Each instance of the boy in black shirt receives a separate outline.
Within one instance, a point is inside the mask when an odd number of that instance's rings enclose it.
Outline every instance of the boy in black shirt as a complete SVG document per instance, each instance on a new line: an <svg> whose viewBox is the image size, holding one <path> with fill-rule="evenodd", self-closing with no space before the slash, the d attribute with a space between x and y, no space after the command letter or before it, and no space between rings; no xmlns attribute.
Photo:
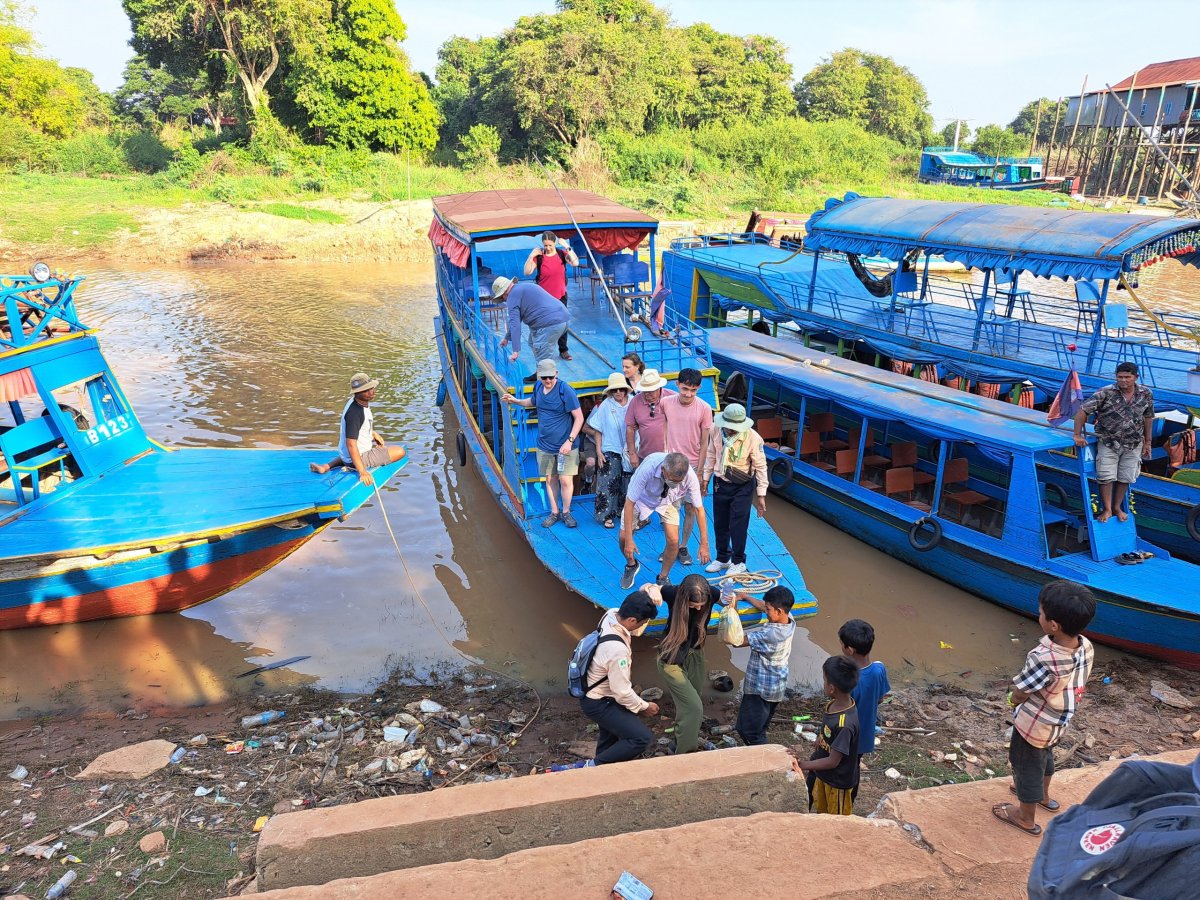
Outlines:
<svg viewBox="0 0 1200 900"><path fill-rule="evenodd" d="M805 774L810 797L809 811L839 815L851 815L855 789L858 783L859 771L858 745L860 728L856 706L850 695L858 680L857 665L845 656L832 656L823 664L824 690L828 699L817 747L810 760L794 764Z"/></svg>

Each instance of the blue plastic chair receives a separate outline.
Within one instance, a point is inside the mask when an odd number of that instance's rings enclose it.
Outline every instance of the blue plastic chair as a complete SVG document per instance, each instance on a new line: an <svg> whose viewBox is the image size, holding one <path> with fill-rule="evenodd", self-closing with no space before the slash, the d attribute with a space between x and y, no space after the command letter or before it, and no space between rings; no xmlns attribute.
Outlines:
<svg viewBox="0 0 1200 900"><path fill-rule="evenodd" d="M1099 311L1102 292L1102 286L1094 281L1083 280L1075 282L1074 288L1077 305L1076 333L1080 333L1084 329L1091 331L1095 323L1095 317Z"/></svg>
<svg viewBox="0 0 1200 900"><path fill-rule="evenodd" d="M1139 368L1139 376L1151 384L1155 383L1145 346L1151 339L1146 336L1128 334L1129 320L1128 305L1121 303L1106 303L1103 308L1103 317L1105 330L1103 347L1098 368L1104 371L1104 362L1110 347L1114 348L1116 356L1121 357L1117 362L1127 359L1137 364Z"/></svg>

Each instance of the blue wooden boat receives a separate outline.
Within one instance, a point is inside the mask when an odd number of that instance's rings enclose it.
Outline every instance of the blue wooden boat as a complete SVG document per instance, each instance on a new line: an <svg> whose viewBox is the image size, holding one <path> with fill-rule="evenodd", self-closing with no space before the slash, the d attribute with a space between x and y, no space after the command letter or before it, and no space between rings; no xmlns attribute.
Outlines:
<svg viewBox="0 0 1200 900"><path fill-rule="evenodd" d="M148 438L102 353L95 332L80 322L73 299L80 277L54 276L40 263L30 275L0 278L0 628L6 629L181 610L212 599L251 579L285 558L332 522L351 514L373 490L342 469L320 477L309 472L308 463L328 461L329 450L166 448ZM376 484L385 483L406 461L375 470Z"/></svg>
<svg viewBox="0 0 1200 900"><path fill-rule="evenodd" d="M1039 157L998 157L978 154L952 147L930 146L923 149L919 163L918 180L923 183L939 184L1004 190L1059 189L1070 182L1064 178L1047 179L1043 173L1043 160Z"/></svg>
<svg viewBox="0 0 1200 900"><path fill-rule="evenodd" d="M1136 487L1133 504L1145 537L1176 555L1200 562L1200 469L1193 465L1179 472L1168 471L1162 444L1183 428L1193 428L1200 405L1200 378L1193 338L1200 316L1152 309L1138 294L1137 273L1171 258L1192 266L1200 262L1200 221L970 204L863 198L852 194L844 201L831 200L809 223L804 251L796 244L775 245L757 235L714 235L676 240L663 260L674 309L708 327L723 325L744 309L833 352L878 365L904 367L921 377L956 378L962 386L1016 399L1026 390L1040 403L1054 396L1074 366L1087 393L1110 383L1118 360L1136 361L1161 410L1180 414L1155 421L1155 458ZM905 267L914 254L937 255L983 271L982 284L935 276L921 266ZM874 255L892 259L893 271L881 279L863 271L862 257Z"/></svg>
<svg viewBox="0 0 1200 900"><path fill-rule="evenodd" d="M1073 449L1071 433L1037 420L1036 415L939 385L905 377L803 347L793 340L762 335L737 327L710 332L711 357L727 377L725 392L744 396L756 419L779 418L784 441L779 449L769 449L772 488L800 506L862 540L929 573L1024 615L1037 616L1037 594L1044 583L1059 578L1086 584L1098 598L1098 611L1088 634L1104 643L1197 669L1200 664L1200 569L1137 537L1133 521L1097 523L1089 503L1080 502L1096 489L1091 447L1075 460L1074 483L1061 483L1047 468L1048 455ZM1131 563L1129 553L1146 557Z"/></svg>
<svg viewBox="0 0 1200 900"><path fill-rule="evenodd" d="M461 428L457 438L461 464L470 459L502 509L542 563L570 589L604 610L618 606L627 592L618 585L624 561L618 547L616 530L604 529L591 513L595 495L578 479L572 508L578 528L540 526L549 508L536 460L536 420L532 412L500 402L505 391L524 396L537 388L522 381L537 365L526 340L515 364L500 346L508 323L505 305L491 301L490 286L496 276L522 277L523 263L545 230L574 241L577 254L596 273L636 268L637 274L624 290L613 286L614 301L583 272L568 280L572 361L559 361L559 375L578 391L585 416L602 397L609 373L620 371L622 355L632 350L671 382L682 368L696 368L704 374L699 396L716 407L716 369L712 367L705 331L668 311L661 332L632 324L647 319L647 287L655 282L655 219L589 192L545 190L486 191L434 198L431 231L439 308L434 330L442 371L437 402L451 401ZM747 553L750 570L777 570L796 596L795 617L815 616L818 606L790 554L766 521L754 515L751 520ZM664 542L661 530L652 526L637 536L643 569L652 580ZM647 239L650 245L650 262L637 262L634 254L625 254L622 268L612 264L619 247L634 249ZM746 605L741 611L744 621L757 621L761 615ZM675 577L702 570L677 566ZM662 630L665 619L651 623L651 632ZM711 522L711 496L706 501Z"/></svg>

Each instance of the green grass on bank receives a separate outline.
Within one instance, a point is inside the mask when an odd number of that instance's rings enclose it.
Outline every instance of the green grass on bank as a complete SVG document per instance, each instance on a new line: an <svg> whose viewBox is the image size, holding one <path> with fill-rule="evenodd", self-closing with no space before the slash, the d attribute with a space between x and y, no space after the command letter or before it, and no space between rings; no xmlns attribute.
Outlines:
<svg viewBox="0 0 1200 900"><path fill-rule="evenodd" d="M275 202L246 207L251 211L260 212L295 220L336 224L342 224L346 221L346 217L338 213L311 207L303 207L288 203Z"/></svg>

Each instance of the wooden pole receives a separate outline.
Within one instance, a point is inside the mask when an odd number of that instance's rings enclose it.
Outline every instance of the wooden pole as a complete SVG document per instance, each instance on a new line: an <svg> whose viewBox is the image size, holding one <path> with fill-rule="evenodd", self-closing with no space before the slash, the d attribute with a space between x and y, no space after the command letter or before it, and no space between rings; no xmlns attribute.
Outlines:
<svg viewBox="0 0 1200 900"><path fill-rule="evenodd" d="M1045 164L1043 170L1044 175L1049 174L1049 170L1052 160L1055 145L1057 141L1057 131L1062 109L1062 99L1060 96L1056 102L1056 109L1054 122L1048 147L1047 147Z"/></svg>
<svg viewBox="0 0 1200 900"><path fill-rule="evenodd" d="M1079 124L1086 95L1086 89L1089 75L1085 74L1082 85L1074 123L1072 127L1071 134L1067 146L1065 159L1061 165L1065 173L1069 174L1069 169L1070 153L1076 139L1076 135ZM1083 187L1081 182L1080 188L1082 191Z"/></svg>
<svg viewBox="0 0 1200 900"><path fill-rule="evenodd" d="M1155 135L1150 133L1136 187L1132 195L1136 199L1140 194L1153 149L1149 144L1156 140ZM1154 119L1154 132L1161 134L1161 123L1163 104L1165 93L1165 85L1160 87L1160 95ZM1141 143L1139 133L1139 144Z"/></svg>
<svg viewBox="0 0 1200 900"><path fill-rule="evenodd" d="M1081 182L1081 190L1086 192L1088 180L1094 163L1093 154L1097 145L1099 131L1105 113L1109 93L1105 91L1099 98L1096 120L1092 130L1092 134L1085 154L1082 168L1084 172Z"/></svg>
<svg viewBox="0 0 1200 900"><path fill-rule="evenodd" d="M1184 149L1194 110L1197 97L1200 92L1200 86L1193 86L1191 96L1183 122L1182 128L1177 130L1175 135L1178 139L1177 164L1183 162ZM1170 171L1170 166L1165 166L1158 190L1156 199L1161 199L1165 191L1166 181Z"/></svg>
<svg viewBox="0 0 1200 900"><path fill-rule="evenodd" d="M1038 131L1040 124L1040 119L1042 108L1042 98L1039 98L1035 116L1035 120L1031 137L1029 150L1027 156L1033 157Z"/></svg>
<svg viewBox="0 0 1200 900"><path fill-rule="evenodd" d="M1102 195L1108 197L1117 161L1119 155L1118 150L1123 144L1126 137L1126 128L1125 124L1126 118L1130 115L1129 104L1132 100L1132 94L1136 83L1137 73L1134 73L1124 106L1121 121L1120 132L1114 144L1107 177Z"/></svg>

